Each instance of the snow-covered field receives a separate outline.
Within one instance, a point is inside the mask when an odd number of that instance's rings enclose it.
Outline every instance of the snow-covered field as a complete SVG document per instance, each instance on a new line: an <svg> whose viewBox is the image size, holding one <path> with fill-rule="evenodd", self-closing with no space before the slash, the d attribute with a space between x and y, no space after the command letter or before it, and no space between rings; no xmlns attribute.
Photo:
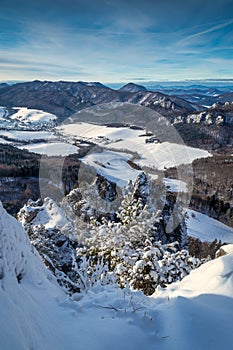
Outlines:
<svg viewBox="0 0 233 350"><path fill-rule="evenodd" d="M127 161L131 159L131 155L126 153L120 152L115 152L106 150L100 153L91 152L86 155L82 160L85 164L89 164L95 168L97 173L103 176L109 180L115 182L118 186L123 187L127 185L130 180L134 181L141 171L133 168ZM164 178L164 182L166 187L171 191L176 192L186 192L187 188L186 183L179 180ZM154 178L158 177L155 175L150 175Z"/></svg>
<svg viewBox="0 0 233 350"><path fill-rule="evenodd" d="M134 169L126 162L131 158L130 154L107 151L99 153L90 153L82 159L83 162L92 166L96 169L97 173L105 177L110 181L115 182L118 186L122 187L126 186L129 180L135 181L136 178L140 172L140 171Z"/></svg>
<svg viewBox="0 0 233 350"><path fill-rule="evenodd" d="M159 290L151 297L146 297L140 292L136 292L111 286L100 287L98 284L85 294L76 294L70 299L56 283L52 275L45 267L37 252L32 248L28 239L20 224L14 218L10 217L0 205L0 277L0 349L7 350L23 350L27 349L40 350L78 350L96 350L111 349L116 350L120 347L125 350L155 350L183 350L230 349L233 342L232 326L233 322L233 255L231 254L206 263L194 271L180 282L174 283L164 289Z"/></svg>
<svg viewBox="0 0 233 350"><path fill-rule="evenodd" d="M55 138L55 137L52 132L44 131L26 131L14 130L8 131L4 130L0 130L0 137L3 136L10 139L17 141L23 141L27 142L28 141L32 142L34 140L51 140Z"/></svg>
<svg viewBox="0 0 233 350"><path fill-rule="evenodd" d="M16 113L12 114L9 119L16 120L17 120L24 123L32 123L36 124L41 123L51 123L51 122L56 120L57 118L55 115L41 110L34 109L30 109L26 107L13 107L14 110L16 110Z"/></svg>
<svg viewBox="0 0 233 350"><path fill-rule="evenodd" d="M216 239L226 243L233 243L233 228L229 227L214 219L193 210L188 210L188 216L187 223L188 231L188 235L193 237L198 238L202 241L207 241L211 242Z"/></svg>
<svg viewBox="0 0 233 350"><path fill-rule="evenodd" d="M58 128L59 132L63 135L75 139L81 139L92 141L105 147L116 150L121 150L133 152L137 152L140 158L134 161L140 166L147 166L154 167L161 170L181 164L190 164L194 159L211 156L208 152L204 150L188 147L182 144L176 144L168 142L158 143L146 143L146 141L149 137L145 135L145 131L141 130L135 130L128 128L119 128L109 127L84 123L78 123L76 124L64 125Z"/></svg>
<svg viewBox="0 0 233 350"><path fill-rule="evenodd" d="M20 146L17 147L21 149L26 149L31 152L33 152L44 155L53 156L67 156L71 154L77 153L78 147L64 142L55 142L51 143L41 143L31 144Z"/></svg>

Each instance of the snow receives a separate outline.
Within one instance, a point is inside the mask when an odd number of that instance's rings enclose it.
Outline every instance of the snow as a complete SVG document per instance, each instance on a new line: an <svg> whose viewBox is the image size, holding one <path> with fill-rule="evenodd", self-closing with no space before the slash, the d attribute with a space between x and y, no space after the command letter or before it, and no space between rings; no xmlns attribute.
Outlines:
<svg viewBox="0 0 233 350"><path fill-rule="evenodd" d="M122 290L113 285L102 287L98 285L84 294L76 294L71 298L64 294L55 282L52 276L44 266L38 254L31 245L20 224L6 213L0 204L0 349L9 350L22 350L26 349L43 350L62 350L66 349L97 350L109 349L118 350L119 346L126 350L156 349L165 350L177 349L181 350L230 349L233 341L232 325L233 321L233 255L230 254L207 263L195 270L180 282L172 284L165 289L158 290L152 297L146 297L140 292L132 292L127 288ZM20 272L22 277L19 282L16 277Z"/></svg>
<svg viewBox="0 0 233 350"><path fill-rule="evenodd" d="M150 98L151 93L150 92L146 94L145 95L139 102L141 104L142 104L146 101L149 96Z"/></svg>
<svg viewBox="0 0 233 350"><path fill-rule="evenodd" d="M41 143L31 144L20 146L17 147L21 149L26 149L30 152L34 152L40 154L50 156L67 156L71 154L77 153L78 147L64 142L55 142L51 143Z"/></svg>
<svg viewBox="0 0 233 350"><path fill-rule="evenodd" d="M0 143L3 144L11 144L11 142L6 140L5 139L0 137Z"/></svg>
<svg viewBox="0 0 233 350"><path fill-rule="evenodd" d="M21 225L13 218L7 214L0 202L0 307L1 311L0 316L0 349L8 350L25 349L45 349L47 341L49 341L47 334L48 318L51 307L46 310L49 305L57 303L59 299L63 300L65 295L55 282L54 278L45 267L39 255L31 245L28 238Z"/></svg>
<svg viewBox="0 0 233 350"><path fill-rule="evenodd" d="M123 187L127 186L129 180L135 181L140 171L134 169L126 162L132 157L124 153L120 153L108 151L104 151L100 153L90 153L82 159L83 162L92 166L96 168L97 173L105 177L110 181L115 182L118 186Z"/></svg>
<svg viewBox="0 0 233 350"><path fill-rule="evenodd" d="M157 308L157 317L158 331L157 335L164 339L159 346L159 350L176 349L182 350L185 349L193 350L216 349L230 349L233 339L232 325L233 317L233 255L231 254L206 263L194 271L180 282L172 284L165 290L157 292L153 296L158 303Z"/></svg>
<svg viewBox="0 0 233 350"><path fill-rule="evenodd" d="M71 225L70 221L66 217L64 211L58 206L56 202L49 198L45 198L42 205L40 203L31 201L23 207L18 214L19 220L23 226L27 224L27 219L33 211L36 215L30 222L31 225L44 225L45 229L57 229L62 232L68 230L70 227L71 232Z"/></svg>
<svg viewBox="0 0 233 350"><path fill-rule="evenodd" d="M105 137L109 138L112 142L118 139L132 138L141 134L144 133L142 130L135 130L128 128L120 127L118 128L114 127L110 127L98 125L87 123L78 123L74 124L71 124L63 125L57 128L62 135L69 135L79 137L81 137L88 140L93 139L95 139L101 137Z"/></svg>
<svg viewBox="0 0 233 350"><path fill-rule="evenodd" d="M0 107L0 118L3 118L8 116L8 112L6 108L4 107Z"/></svg>
<svg viewBox="0 0 233 350"><path fill-rule="evenodd" d="M56 120L57 118L56 116L50 113L35 109L30 109L26 107L13 107L14 110L17 110L17 112L10 116L11 119L21 121L19 122L28 123L35 123L33 124L42 123L51 123L51 122Z"/></svg>
<svg viewBox="0 0 233 350"><path fill-rule="evenodd" d="M174 192L187 192L187 185L184 181L173 179L168 178L164 178L164 182L166 187L167 187L169 191Z"/></svg>
<svg viewBox="0 0 233 350"><path fill-rule="evenodd" d="M13 131L0 130L0 136L3 136L16 141L25 141L42 140L49 140L54 138L55 137L51 132L43 131L27 131L11 130Z"/></svg>
<svg viewBox="0 0 233 350"><path fill-rule="evenodd" d="M64 125L58 128L59 132L63 135L75 137L78 139L82 138L86 140L92 141L104 147L116 150L124 150L127 154L127 151L133 152L137 152L140 158L135 161L139 166L148 166L163 170L166 168L176 166L180 164L189 164L196 159L210 156L210 153L204 150L189 147L182 144L177 144L168 142L158 143L145 143L149 136L145 136L145 130L136 130L124 127L119 128L109 127L85 123L78 123L76 124L72 124Z"/></svg>
<svg viewBox="0 0 233 350"><path fill-rule="evenodd" d="M233 243L233 228L227 226L216 220L198 212L189 209L187 212L188 214L188 218L186 221L187 223L188 235L199 239L202 241L207 241L211 242L216 239L226 243Z"/></svg>
<svg viewBox="0 0 233 350"><path fill-rule="evenodd" d="M220 254L220 251L226 254L233 254L233 244L227 244L229 245L225 245L220 248L216 253L216 255L217 257L219 252Z"/></svg>
<svg viewBox="0 0 233 350"><path fill-rule="evenodd" d="M92 152L88 154L82 160L83 163L93 166L98 174L103 176L110 181L114 182L120 187L125 187L130 180L135 181L137 176L142 172L131 167L127 162L127 161L131 159L131 155L126 153L120 152L115 152L106 150L102 152ZM186 183L180 180L172 179L168 178L164 178L164 182L169 191L176 192L187 192L187 188ZM151 174L152 178L157 178L157 175L152 175Z"/></svg>
<svg viewBox="0 0 233 350"><path fill-rule="evenodd" d="M137 141L131 140L127 140L125 141L121 141L117 143L112 143L111 146L112 148L121 149L126 149L138 153L141 159L137 160L136 162L140 167L144 166L155 167L156 169L163 170L170 167L174 167L183 164L190 164L196 159L210 156L210 154L206 151L189 147L188 146L166 142L154 144L145 144Z"/></svg>

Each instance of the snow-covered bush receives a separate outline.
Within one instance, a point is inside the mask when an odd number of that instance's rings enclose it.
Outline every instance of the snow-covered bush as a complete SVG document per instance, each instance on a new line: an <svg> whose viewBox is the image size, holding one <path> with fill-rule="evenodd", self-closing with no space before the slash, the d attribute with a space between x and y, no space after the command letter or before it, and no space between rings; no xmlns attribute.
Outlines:
<svg viewBox="0 0 233 350"><path fill-rule="evenodd" d="M177 242L170 244L163 245L161 242L157 242L153 239L152 232L147 222L144 222L143 228L140 226L118 223L106 223L93 228L91 237L87 239L85 248L77 249L77 254L79 258L84 259L88 266L88 270L95 269L101 260L103 269L101 274L100 270L98 274L105 278L110 273L114 278L114 282L116 282L122 287L130 286L131 288L141 290L148 295L152 294L158 286L162 286L180 280L188 274L193 269L197 267L201 264L200 260L190 256L187 250L179 250L179 245ZM154 220L159 219L156 216Z"/></svg>

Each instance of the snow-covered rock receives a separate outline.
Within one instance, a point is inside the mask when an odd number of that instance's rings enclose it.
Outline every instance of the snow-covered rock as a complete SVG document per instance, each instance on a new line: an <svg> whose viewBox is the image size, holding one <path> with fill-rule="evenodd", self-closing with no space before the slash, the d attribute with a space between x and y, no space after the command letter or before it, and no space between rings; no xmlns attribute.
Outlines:
<svg viewBox="0 0 233 350"><path fill-rule="evenodd" d="M30 226L34 226L43 225L47 229L58 230L62 233L67 235L71 237L73 235L74 231L73 223L67 218L63 210L59 207L55 201L49 198L45 198L43 202L41 200L35 201L29 200L19 212L18 215L18 219L25 229Z"/></svg>
<svg viewBox="0 0 233 350"><path fill-rule="evenodd" d="M229 254L233 254L233 244L227 244L229 245L225 245L220 248L216 253L216 257L224 256L225 255Z"/></svg>

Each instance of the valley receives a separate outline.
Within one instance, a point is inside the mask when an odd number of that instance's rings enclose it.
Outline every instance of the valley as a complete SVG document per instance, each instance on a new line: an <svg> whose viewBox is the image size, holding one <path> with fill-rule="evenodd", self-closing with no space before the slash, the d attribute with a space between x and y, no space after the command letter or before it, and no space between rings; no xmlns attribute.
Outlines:
<svg viewBox="0 0 233 350"><path fill-rule="evenodd" d="M61 0L57 1L35 0L3 0L1 4L0 53L0 350L231 350L233 342L233 72L232 58L233 18L233 0L168 0L164 1L140 0Z"/></svg>
<svg viewBox="0 0 233 350"><path fill-rule="evenodd" d="M87 171L94 182L95 176L101 176L123 189L129 181L134 181L141 172L145 171L152 177L165 185L166 190L177 194L185 192L192 209L198 210L232 226L232 197L231 168L232 130L231 125L233 118L231 101L223 104L219 103L219 95L227 93L222 86L219 90L202 87L173 87L171 91L166 87L160 93L149 91L145 87L130 83L117 90L112 89L99 83L40 82L19 83L9 86L5 84L0 91L0 103L6 102L8 106L0 108L0 139L5 148L13 146L10 151L21 149L21 156L30 166L20 171L17 163L9 165L2 152L1 165L2 183L11 183L11 190L15 193L12 198L1 185L1 196L7 208L15 214L27 198L38 199L40 188L40 170L44 172L43 185L48 192L60 197L82 181ZM75 99L77 104L65 112L53 114L56 110L51 99L49 109L46 103L46 98L50 99L53 93L53 100L62 94L67 97L68 105ZM196 101L193 105L183 99L185 91L189 96L196 93L216 98L215 104L208 108ZM163 91L180 95L178 99L168 95L162 95ZM34 96L36 96L39 109L35 109ZM210 171L212 162L217 171ZM18 185L21 180L28 185ZM68 92L74 94L68 100ZM22 106L14 108L14 102ZM52 171L44 171L47 166ZM31 190L31 182L36 191ZM35 167L31 162L37 161ZM30 97L25 99L25 94Z"/></svg>

